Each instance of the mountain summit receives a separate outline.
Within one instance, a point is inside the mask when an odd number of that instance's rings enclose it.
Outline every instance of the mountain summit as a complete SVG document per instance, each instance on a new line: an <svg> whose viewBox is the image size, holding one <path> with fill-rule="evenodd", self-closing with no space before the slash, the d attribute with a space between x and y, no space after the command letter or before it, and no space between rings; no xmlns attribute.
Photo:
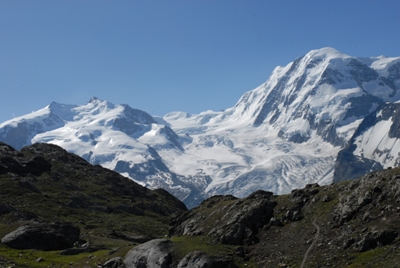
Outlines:
<svg viewBox="0 0 400 268"><path fill-rule="evenodd" d="M361 133L359 127L367 125L362 121L387 103L400 101L400 58L375 57L363 58L346 55L332 48L322 48L308 53L284 66L277 67L266 82L255 89L245 93L233 107L220 112L206 111L196 115L183 112L172 112L161 118L155 118L143 111L131 108L127 105L115 105L94 97L86 105L69 105L54 103L36 112L0 124L0 140L18 149L26 145L37 142L53 143L79 155L94 164L99 164L116 171L150 188L163 187L185 202L189 207L195 205L208 196L216 194L232 194L241 198L261 188L278 194L290 192L293 188L301 188L310 183L326 184L332 182L334 174L356 173L363 174L377 167L399 162L395 160L382 162L387 151L384 145L378 145L380 154L366 153L360 148L367 146L367 136L356 138L351 136ZM373 157L374 164L364 171L362 164L359 171L340 170L339 163L344 163L336 157L344 148L353 148L348 141L359 147L356 151L352 149L340 154L357 161L364 162ZM384 119L391 124L398 121ZM392 153L391 158L399 157Z"/></svg>
<svg viewBox="0 0 400 268"><path fill-rule="evenodd" d="M279 130L279 135L287 140L299 143L304 142L317 135L335 146L343 146L347 141L347 131L338 127L346 126L362 118L367 114L373 111L382 103L399 99L399 88L397 83L400 77L398 71L400 64L400 58L387 59L382 57L372 58L361 58L351 57L331 48L324 48L317 50L313 50L285 66L276 68L267 82L258 88L245 94L235 106L233 113L244 118L249 118L251 123L257 127L264 124L270 125Z"/></svg>

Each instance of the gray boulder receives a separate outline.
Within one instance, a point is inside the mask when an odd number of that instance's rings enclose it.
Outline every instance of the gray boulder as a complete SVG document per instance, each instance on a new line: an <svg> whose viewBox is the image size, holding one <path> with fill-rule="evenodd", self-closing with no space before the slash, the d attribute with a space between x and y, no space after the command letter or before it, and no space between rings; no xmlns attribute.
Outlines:
<svg viewBox="0 0 400 268"><path fill-rule="evenodd" d="M202 252L198 251L194 251L189 253L178 263L178 264L177 268L218 268L222 267L227 268L234 268L238 267L234 264L233 260L223 256L208 256Z"/></svg>
<svg viewBox="0 0 400 268"><path fill-rule="evenodd" d="M172 244L169 240L165 239L154 239L138 246L130 250L125 257L124 263L127 268L168 268L172 262L172 258L171 254Z"/></svg>
<svg viewBox="0 0 400 268"><path fill-rule="evenodd" d="M3 237L1 241L3 243L10 247L17 249L34 249L47 251L52 250L63 250L72 247L75 242L79 240L80 231L79 228L68 223L62 223L56 222L51 224L45 223L31 223L20 227Z"/></svg>

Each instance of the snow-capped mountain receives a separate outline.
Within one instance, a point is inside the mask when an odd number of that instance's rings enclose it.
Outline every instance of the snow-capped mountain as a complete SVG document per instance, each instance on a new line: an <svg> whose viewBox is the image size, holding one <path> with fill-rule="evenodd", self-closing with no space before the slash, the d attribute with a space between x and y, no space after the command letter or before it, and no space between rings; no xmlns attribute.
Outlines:
<svg viewBox="0 0 400 268"><path fill-rule="evenodd" d="M219 112L207 111L194 115L183 112L172 112L161 118L155 118L144 112L125 105L116 105L94 98L82 106L53 103L41 110L0 124L0 140L18 148L33 142L48 142L57 144L93 163L100 164L123 174L151 188L162 187L168 190L190 206L213 194L233 194L241 198L258 189L270 190L278 194L286 193L295 188L300 188L309 183L330 183L333 179L336 157L357 130L362 120L386 102L400 101L400 58L387 58L383 56L368 58L350 57L330 47L312 51L283 67L277 67L266 82L257 88L244 94L234 107ZM358 138L354 155L361 155L384 166L383 157L367 156L362 147L366 145L364 138Z"/></svg>
<svg viewBox="0 0 400 268"><path fill-rule="evenodd" d="M81 106L60 104L54 102L42 109L22 117L15 118L0 125L0 140L18 149L32 143L42 142L56 144L82 157L93 164L100 164L105 167L116 171L130 178L143 185L153 188L165 188L182 200L186 200L190 204L193 192L202 191L205 187L201 183L206 185L209 177L197 175L194 181L170 171L156 150L170 150L183 151L182 145L189 139L185 138L180 139L169 126L157 123L155 119L146 112L132 108L127 105L116 105L94 97L86 104Z"/></svg>
<svg viewBox="0 0 400 268"><path fill-rule="evenodd" d="M377 110L365 117L344 149L339 152L337 159L333 182L337 182L350 179L354 179L368 172L390 167L397 167L400 163L400 102L394 103L387 103L378 108Z"/></svg>
<svg viewBox="0 0 400 268"><path fill-rule="evenodd" d="M229 193L239 196L244 196L255 190L260 188L279 193L286 193L293 189L312 182L327 183L332 181L335 159L340 149L344 147L364 117L375 110L382 103L400 99L400 58L375 57L371 58L357 58L343 54L332 48L324 48L312 51L283 67L277 67L267 81L257 88L244 94L235 106L222 112L204 112L198 115L191 115L180 112L167 114L164 118L178 134L188 134L193 138L193 142L184 147L186 154L192 156L206 174L210 174L213 181L206 190L208 194L221 193ZM174 156L175 161L168 158L168 163L179 174L190 174L195 172L189 163L184 166L179 165L180 159Z"/></svg>

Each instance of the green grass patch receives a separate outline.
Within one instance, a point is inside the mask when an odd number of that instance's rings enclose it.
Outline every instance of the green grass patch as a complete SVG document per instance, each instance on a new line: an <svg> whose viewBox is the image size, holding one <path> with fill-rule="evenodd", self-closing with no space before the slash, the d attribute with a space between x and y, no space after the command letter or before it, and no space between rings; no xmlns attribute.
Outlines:
<svg viewBox="0 0 400 268"><path fill-rule="evenodd" d="M362 268L366 267L371 268L382 268L380 267L390 268L399 267L400 260L400 256L397 251L390 246L385 246L387 247L382 247L360 253L354 253L353 256L354 258L352 262L348 267L351 268Z"/></svg>
<svg viewBox="0 0 400 268"><path fill-rule="evenodd" d="M117 256L124 257L128 251L133 247L131 246L125 246L111 250L101 250L89 253L83 253L75 255L70 255L68 256L59 254L62 251L51 251L29 250L18 250L7 247L6 245L0 244L0 257L5 258L10 265L14 264L18 267L73 267L96 267L101 264L103 264L106 260Z"/></svg>
<svg viewBox="0 0 400 268"><path fill-rule="evenodd" d="M241 268L244 267L251 268L260 267L251 261L246 261L241 258L235 256L234 253L238 246L233 245L215 244L211 238L204 236L179 236L177 237L172 237L171 240L173 243L173 252L174 258L178 259L182 259L185 255L193 251L200 251L210 256L217 255L226 256L230 257L234 259L236 265Z"/></svg>

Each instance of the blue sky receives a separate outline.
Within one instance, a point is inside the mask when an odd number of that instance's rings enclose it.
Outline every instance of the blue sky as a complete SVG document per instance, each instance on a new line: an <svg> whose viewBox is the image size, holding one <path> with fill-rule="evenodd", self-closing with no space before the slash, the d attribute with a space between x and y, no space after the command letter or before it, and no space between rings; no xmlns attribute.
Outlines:
<svg viewBox="0 0 400 268"><path fill-rule="evenodd" d="M38 1L0 0L0 122L43 108L53 101L70 104L85 104L93 95L116 104L124 103L158 116L177 110L196 114L202 111L225 109L234 105L243 93L252 89L266 81L274 68L279 65L285 65L313 49L329 46L352 56L400 56L400 1L338 0L333 1L287 0L262 1L214 0L107 1L97 0L42 0Z"/></svg>

